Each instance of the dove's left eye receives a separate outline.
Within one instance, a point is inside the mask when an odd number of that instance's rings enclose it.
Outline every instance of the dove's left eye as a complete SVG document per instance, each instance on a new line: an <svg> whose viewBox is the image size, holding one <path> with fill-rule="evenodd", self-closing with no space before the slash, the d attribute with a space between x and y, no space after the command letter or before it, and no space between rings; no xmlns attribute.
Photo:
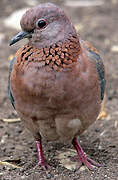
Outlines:
<svg viewBox="0 0 118 180"><path fill-rule="evenodd" d="M47 23L47 21L43 19L39 20L37 22L37 27L41 29L46 27Z"/></svg>

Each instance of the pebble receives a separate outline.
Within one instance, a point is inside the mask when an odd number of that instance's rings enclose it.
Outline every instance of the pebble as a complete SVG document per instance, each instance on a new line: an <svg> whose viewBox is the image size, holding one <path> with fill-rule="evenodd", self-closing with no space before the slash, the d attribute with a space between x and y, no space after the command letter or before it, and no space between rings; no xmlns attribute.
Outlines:
<svg viewBox="0 0 118 180"><path fill-rule="evenodd" d="M20 170L21 174L22 173L25 171L22 167Z"/></svg>
<svg viewBox="0 0 118 180"><path fill-rule="evenodd" d="M26 178L23 174L23 176L21 176L21 179L25 179Z"/></svg>
<svg viewBox="0 0 118 180"><path fill-rule="evenodd" d="M1 139L0 143L3 144L5 143L7 138L8 138L8 135L3 135Z"/></svg>
<svg viewBox="0 0 118 180"><path fill-rule="evenodd" d="M117 52L118 54L118 45L113 45L111 48L112 53L113 52Z"/></svg>

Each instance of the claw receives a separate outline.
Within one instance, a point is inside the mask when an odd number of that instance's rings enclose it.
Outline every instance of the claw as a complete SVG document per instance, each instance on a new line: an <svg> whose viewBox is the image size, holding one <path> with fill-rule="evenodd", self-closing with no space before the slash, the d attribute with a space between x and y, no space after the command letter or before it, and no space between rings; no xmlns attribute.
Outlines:
<svg viewBox="0 0 118 180"><path fill-rule="evenodd" d="M103 167L104 165L96 162L93 160L89 158L86 159L94 166L99 167Z"/></svg>
<svg viewBox="0 0 118 180"><path fill-rule="evenodd" d="M91 169L91 171L95 169L94 166L98 167L102 167L103 165L100 164L89 158L87 158L83 150L77 140L77 138L74 138L72 142L72 143L76 150L78 155L78 159L79 159L77 170L78 168L79 170L83 163L90 171Z"/></svg>

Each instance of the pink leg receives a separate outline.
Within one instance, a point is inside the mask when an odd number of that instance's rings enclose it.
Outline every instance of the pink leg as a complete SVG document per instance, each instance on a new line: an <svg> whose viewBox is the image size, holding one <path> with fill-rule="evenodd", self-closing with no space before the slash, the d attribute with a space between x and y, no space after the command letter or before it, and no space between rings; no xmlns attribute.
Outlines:
<svg viewBox="0 0 118 180"><path fill-rule="evenodd" d="M37 150L38 154L38 165L40 165L45 171L48 167L47 163L45 163L42 147L42 144L41 139L38 141L36 141Z"/></svg>
<svg viewBox="0 0 118 180"><path fill-rule="evenodd" d="M74 138L72 142L72 143L76 150L78 155L79 160L78 169L81 167L82 163L86 166L88 166L86 167L90 170L94 170L94 167L91 165L97 166L95 167L99 167L104 166L98 163L93 160L91 160L91 159L86 157L84 152L77 140L77 138Z"/></svg>

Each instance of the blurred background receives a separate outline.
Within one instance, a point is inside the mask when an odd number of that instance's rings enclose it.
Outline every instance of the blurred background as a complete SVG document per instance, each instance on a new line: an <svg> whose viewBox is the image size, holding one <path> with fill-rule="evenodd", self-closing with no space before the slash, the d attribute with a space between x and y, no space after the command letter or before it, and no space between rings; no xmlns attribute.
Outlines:
<svg viewBox="0 0 118 180"><path fill-rule="evenodd" d="M52 165L55 169L50 176L62 179L79 179L85 179L85 177L89 179L117 179L118 175L117 166L118 168L118 150L117 152L118 144L118 0L51 0L47 1L43 0L0 0L0 75L0 147L1 151L0 156L0 161L7 160L20 160L16 163L24 169L21 171L12 167L5 167L4 165L0 165L0 179L20 179L22 177L32 179L40 178L44 179L48 178L42 173L37 174L31 169L36 163L36 154L35 147L32 136L24 131L22 122L9 123L4 121L5 117L7 119L17 118L16 113L11 106L8 97L7 91L9 66L11 58L24 43L22 40L10 48L9 42L12 37L20 31L20 19L26 10L41 3L52 2L62 7L71 19L80 37L84 40L90 41L98 50L101 56L104 60L106 71L107 85L106 94L105 109L108 117L102 118L89 128L80 138L82 145L87 153L94 157L93 159L99 160L107 164L106 168L99 169L93 173L88 172L86 169L79 172L74 176L73 173L66 169L58 167L58 160L52 161ZM50 144L46 146L45 151L52 151L52 157L56 155L56 149L65 151L68 149L68 145L63 146L59 144L55 148ZM63 171L63 175L59 175L62 173ZM27 169L27 174L25 173Z"/></svg>

